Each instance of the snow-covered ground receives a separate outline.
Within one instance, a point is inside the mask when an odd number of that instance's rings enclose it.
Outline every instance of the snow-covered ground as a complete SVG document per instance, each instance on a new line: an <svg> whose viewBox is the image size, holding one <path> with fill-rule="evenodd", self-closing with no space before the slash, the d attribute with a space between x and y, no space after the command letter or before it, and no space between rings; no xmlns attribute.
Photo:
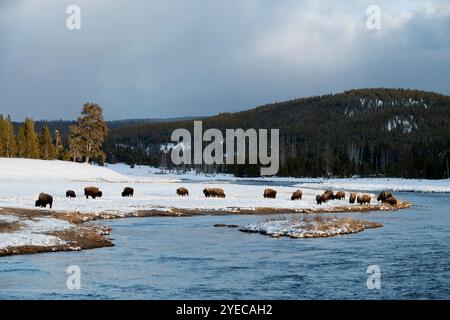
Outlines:
<svg viewBox="0 0 450 320"><path fill-rule="evenodd" d="M446 193L450 193L450 179L433 180L421 179L384 178L351 178L347 179L310 179L310 181L303 181L296 183L296 186L300 188L314 188L319 187L323 188L340 189L362 191L360 190L373 191L387 190L401 192L422 192L427 193L431 192Z"/></svg>
<svg viewBox="0 0 450 320"><path fill-rule="evenodd" d="M259 233L273 237L280 237L284 236L294 238L328 237L345 234L353 233L362 231L367 228L381 227L382 225L377 223L346 218L326 217L317 217L313 218L307 217L301 217L299 218L295 218L279 220L268 221L261 223L249 224L240 228L240 231L254 233Z"/></svg>
<svg viewBox="0 0 450 320"><path fill-rule="evenodd" d="M273 177L249 178L241 178L226 174L208 175L197 174L193 171L178 174L174 173L163 173L160 169L147 166L137 166L132 169L127 164L108 164L107 167L123 175L133 177L139 181L145 181L148 179L163 179L167 181L181 181L185 180L200 181L209 181L207 180L234 182L245 181L251 181L273 183L288 183L300 188L325 189L335 189L354 190L359 191L363 190L368 191L375 191L387 190L401 192L441 192L450 193L450 179L431 180L427 179L378 178L338 178L334 179L314 178Z"/></svg>
<svg viewBox="0 0 450 320"><path fill-rule="evenodd" d="M32 182L40 181L45 182L66 180L75 181L98 181L111 182L128 181L129 178L115 171L103 167L95 166L83 163L78 163L63 161L53 161L10 158L0 158L0 183L15 182Z"/></svg>
<svg viewBox="0 0 450 320"><path fill-rule="evenodd" d="M123 164L110 165L103 167L69 162L20 159L0 159L0 207L34 208L34 203L39 193L44 192L54 196L53 209L61 211L77 211L85 213L108 212L117 212L124 213L159 208L209 209L214 210L225 209L230 211L234 208L249 209L261 207L302 209L307 208L316 208L315 196L328 188L339 190L373 190L373 194L381 190L444 192L450 192L450 180L444 180L360 179L330 179L263 178L253 179L241 179L224 175L212 176L197 175L191 172L182 175L172 174L161 174L159 169L142 166L133 169ZM206 187L215 187L224 188L226 195L226 199L205 198L202 191ZM94 200L83 198L83 191L85 186L98 186L103 192L103 197ZM268 187L275 188L278 192L276 199L263 199L263 190ZM121 198L121 192L125 186L133 187L136 194L131 198ZM180 185L189 189L190 197L177 197L176 190ZM303 199L299 201L291 201L290 196L299 187L303 192ZM349 203L345 200L339 201L335 200L320 207L343 205ZM65 198L65 192L70 189L74 190L78 197L74 199ZM273 182L290 183L294 186L272 186ZM241 180L258 180L259 184L243 184Z"/></svg>
<svg viewBox="0 0 450 320"><path fill-rule="evenodd" d="M0 250L10 247L25 246L30 245L37 246L53 246L65 244L65 242L59 238L54 236L45 234L55 231L67 230L73 226L69 222L57 219L43 217L32 219L21 219L16 216L8 214L3 214L0 210L0 222L12 223L16 223L20 225L19 230L5 233L0 233Z"/></svg>

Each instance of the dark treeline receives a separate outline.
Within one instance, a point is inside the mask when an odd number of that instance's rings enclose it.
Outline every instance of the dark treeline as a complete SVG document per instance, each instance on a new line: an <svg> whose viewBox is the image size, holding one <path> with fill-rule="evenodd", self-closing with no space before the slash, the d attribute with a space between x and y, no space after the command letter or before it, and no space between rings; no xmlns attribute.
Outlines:
<svg viewBox="0 0 450 320"><path fill-rule="evenodd" d="M203 120L203 130L210 128L226 129L273 128L280 128L280 176L338 177L382 175L393 177L443 179L449 177L450 145L450 97L436 93L413 90L380 88L353 90L338 94L313 97L266 105L250 110L234 113L223 113ZM161 146L168 143L173 130L177 128L185 128L192 131L193 121L189 120L135 125L116 128L111 131L105 143L104 149L108 162L125 162L129 164L147 164L155 166L171 167L170 154L161 150ZM241 176L256 176L260 173L256 166L244 165L222 166L200 166L195 169L208 172L226 172Z"/></svg>

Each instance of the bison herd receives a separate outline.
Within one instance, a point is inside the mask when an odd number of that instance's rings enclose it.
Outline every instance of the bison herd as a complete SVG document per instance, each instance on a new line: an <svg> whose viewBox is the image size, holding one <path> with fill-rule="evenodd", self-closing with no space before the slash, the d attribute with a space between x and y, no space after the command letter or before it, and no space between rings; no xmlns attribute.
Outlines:
<svg viewBox="0 0 450 320"><path fill-rule="evenodd" d="M316 201L318 206L331 200L345 200L346 196L345 191L339 191L335 193L331 190L326 190L322 195L316 195ZM361 205L370 204L371 200L371 196L368 194L357 195L356 193L349 193L349 203L352 204L357 203ZM40 193L35 203L35 206L45 208L48 204L52 209L53 202L53 198L50 194ZM225 198L225 191L221 188L204 188L203 193L206 198ZM386 191L382 191L377 198L377 201L395 206L397 205L397 201L393 195ZM97 187L86 187L84 190L84 195L87 200L90 196L92 199L101 198L103 195L102 191ZM277 195L277 191L270 188L264 189L263 198L275 199ZM125 187L121 193L122 197L134 197L134 189L130 187ZM189 196L189 189L181 187L176 190L176 194L181 197ZM291 200L302 200L302 196L303 194L301 190L295 190L291 196ZM72 190L66 190L66 198L76 198L76 193Z"/></svg>

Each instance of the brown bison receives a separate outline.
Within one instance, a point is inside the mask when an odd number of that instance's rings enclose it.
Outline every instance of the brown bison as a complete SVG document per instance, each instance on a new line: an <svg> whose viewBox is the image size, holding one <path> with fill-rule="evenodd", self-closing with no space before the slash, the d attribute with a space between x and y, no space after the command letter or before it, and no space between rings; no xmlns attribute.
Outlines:
<svg viewBox="0 0 450 320"><path fill-rule="evenodd" d="M134 189L130 187L125 187L122 193L122 197L133 197L134 193Z"/></svg>
<svg viewBox="0 0 450 320"><path fill-rule="evenodd" d="M75 191L71 190L67 190L66 193L66 197L69 198L76 198L76 194Z"/></svg>
<svg viewBox="0 0 450 320"><path fill-rule="evenodd" d="M357 195L355 194L357 193L351 193L349 198L349 202L350 204L354 204L356 200Z"/></svg>
<svg viewBox="0 0 450 320"><path fill-rule="evenodd" d="M301 200L302 198L302 192L301 190L297 190L294 192L293 193L291 197L291 200Z"/></svg>
<svg viewBox="0 0 450 320"><path fill-rule="evenodd" d="M212 197L225 198L225 194L223 189L219 188L205 188L203 191L204 194L206 198Z"/></svg>
<svg viewBox="0 0 450 320"><path fill-rule="evenodd" d="M321 205L323 201L323 199L322 195L316 195L316 201L318 205Z"/></svg>
<svg viewBox="0 0 450 320"><path fill-rule="evenodd" d="M181 187L177 189L176 192L177 195L180 196L184 197L185 196L189 196L189 192L188 189L184 188L185 187Z"/></svg>
<svg viewBox="0 0 450 320"><path fill-rule="evenodd" d="M334 196L329 193L325 193L321 196L322 198L322 202L326 202L330 200L333 200Z"/></svg>
<svg viewBox="0 0 450 320"><path fill-rule="evenodd" d="M338 192L337 192L334 198L340 200L345 199L345 192L341 191L340 191Z"/></svg>
<svg viewBox="0 0 450 320"><path fill-rule="evenodd" d="M377 201L386 202L386 198L387 199L390 197L392 197L392 194L388 192L384 191L382 191L377 198Z"/></svg>
<svg viewBox="0 0 450 320"><path fill-rule="evenodd" d="M102 191L98 190L100 189L96 187L86 187L84 190L84 194L86 197L87 200L90 195L93 199L94 199L98 197L102 197Z"/></svg>
<svg viewBox="0 0 450 320"><path fill-rule="evenodd" d="M331 200L335 199L335 196L333 191L331 190L327 190L323 193L325 194L329 194L330 196L329 200Z"/></svg>
<svg viewBox="0 0 450 320"><path fill-rule="evenodd" d="M35 207L40 207L44 208L48 205L52 208L53 201L53 197L50 195L44 193L40 193L38 197L38 200L36 200L35 205Z"/></svg>
<svg viewBox="0 0 450 320"><path fill-rule="evenodd" d="M264 195L263 193L264 198L268 198L275 199L276 197L277 191L269 188L264 190Z"/></svg>
<svg viewBox="0 0 450 320"><path fill-rule="evenodd" d="M357 200L358 204L364 205L365 204L370 204L371 200L371 199L370 195L366 194L362 194L364 195L359 195L357 196Z"/></svg>
<svg viewBox="0 0 450 320"><path fill-rule="evenodd" d="M395 197L391 196L389 197L384 201L387 203L393 206L396 206L397 205L397 201Z"/></svg>

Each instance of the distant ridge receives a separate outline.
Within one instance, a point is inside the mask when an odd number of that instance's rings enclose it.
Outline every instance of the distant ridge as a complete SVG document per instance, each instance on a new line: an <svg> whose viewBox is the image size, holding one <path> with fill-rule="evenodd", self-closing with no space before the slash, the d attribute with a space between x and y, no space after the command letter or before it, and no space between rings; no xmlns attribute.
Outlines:
<svg viewBox="0 0 450 320"><path fill-rule="evenodd" d="M385 176L434 179L447 178L450 174L450 96L432 92L406 89L375 88L349 90L341 93L310 97L263 105L255 108L239 112L225 113L203 118L204 129L215 128L223 130L227 128L279 128L281 144L281 164L279 176L301 176L322 177L359 175L364 176ZM154 166L163 165L160 145L169 142L172 131L177 128L192 129L192 119L180 120L149 123L136 123L129 126L121 126L111 130L105 147L108 155L108 161L149 164ZM240 166L231 167L223 166L208 166L201 170L223 171L241 176L250 176L257 175L259 170L253 166Z"/></svg>

